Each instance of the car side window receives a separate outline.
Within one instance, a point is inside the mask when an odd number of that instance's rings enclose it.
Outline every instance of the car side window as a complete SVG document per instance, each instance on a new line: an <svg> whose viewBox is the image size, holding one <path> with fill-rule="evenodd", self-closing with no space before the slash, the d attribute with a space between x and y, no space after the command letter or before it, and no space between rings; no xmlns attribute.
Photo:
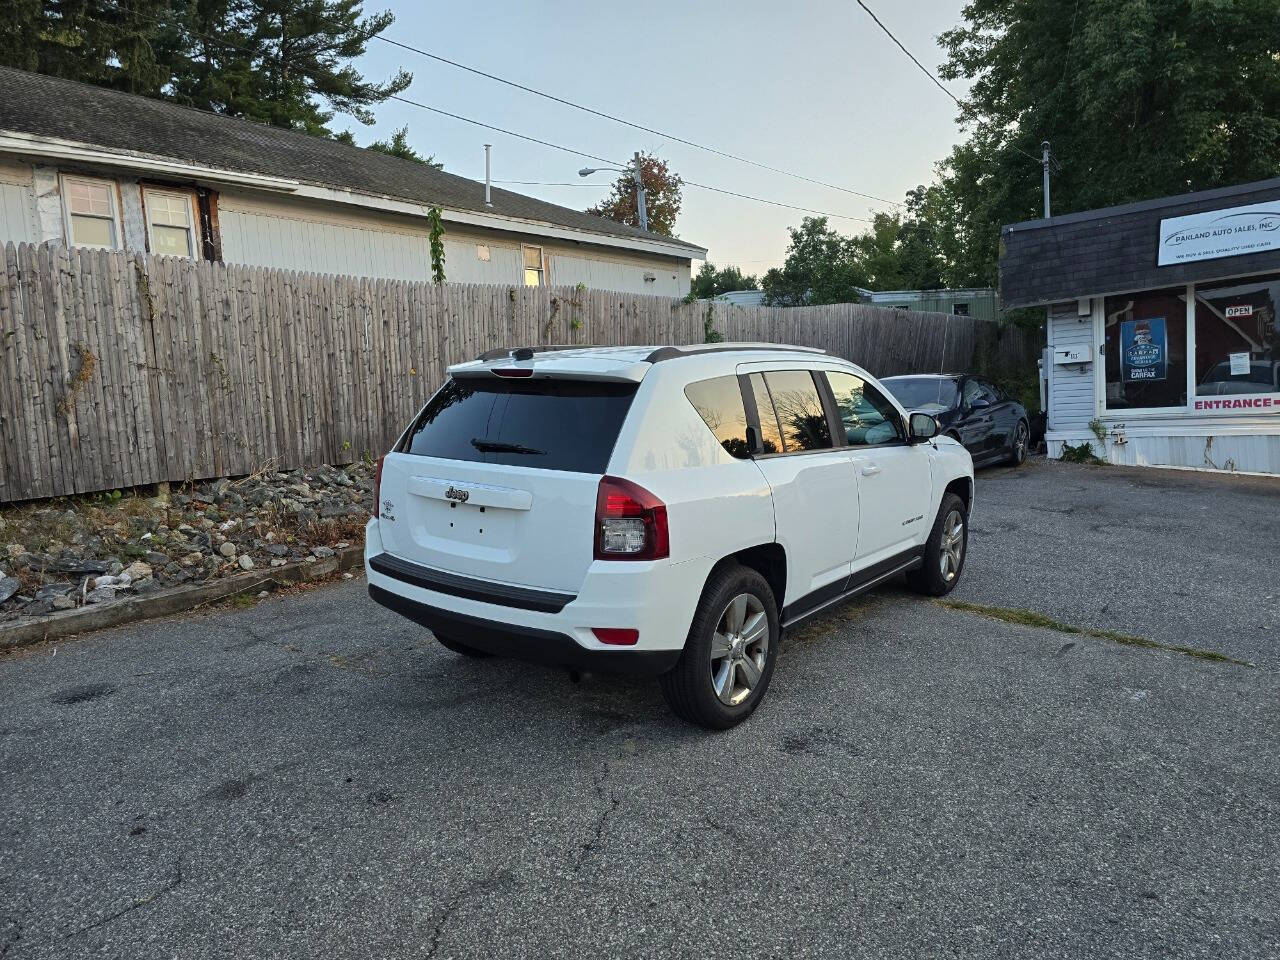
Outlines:
<svg viewBox="0 0 1280 960"><path fill-rule="evenodd" d="M748 459L752 452L748 444L746 432L747 422L741 388L737 375L728 375L690 383L685 388L685 394L715 437L729 454L738 459Z"/></svg>
<svg viewBox="0 0 1280 960"><path fill-rule="evenodd" d="M989 396L992 403L998 403L1009 399L1007 395L1003 389L987 381L980 381L984 390Z"/></svg>
<svg viewBox="0 0 1280 960"><path fill-rule="evenodd" d="M831 370L825 374L833 394L847 442L850 446L867 446L903 440L900 417L895 407L875 386L852 374Z"/></svg>
<svg viewBox="0 0 1280 960"><path fill-rule="evenodd" d="M764 379L780 424L785 452L833 448L833 443L830 427L817 385L811 372L807 370L766 371Z"/></svg>
<svg viewBox="0 0 1280 960"><path fill-rule="evenodd" d="M964 405L967 407L971 407L974 400L983 398L983 390L980 383L975 380L971 379L965 381L962 397Z"/></svg>

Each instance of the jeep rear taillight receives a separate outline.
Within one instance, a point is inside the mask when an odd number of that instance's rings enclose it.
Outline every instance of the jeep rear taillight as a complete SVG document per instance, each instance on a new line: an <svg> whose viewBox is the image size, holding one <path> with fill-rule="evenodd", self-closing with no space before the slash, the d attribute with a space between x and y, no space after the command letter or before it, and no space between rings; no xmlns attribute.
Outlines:
<svg viewBox="0 0 1280 960"><path fill-rule="evenodd" d="M372 516L376 519L380 512L380 488L384 464L385 456L380 456L376 462L376 466L373 487L373 495Z"/></svg>
<svg viewBox="0 0 1280 960"><path fill-rule="evenodd" d="M630 481L610 476L603 476L598 487L596 514L595 559L618 560L653 560L669 557L669 537L666 506L650 492Z"/></svg>

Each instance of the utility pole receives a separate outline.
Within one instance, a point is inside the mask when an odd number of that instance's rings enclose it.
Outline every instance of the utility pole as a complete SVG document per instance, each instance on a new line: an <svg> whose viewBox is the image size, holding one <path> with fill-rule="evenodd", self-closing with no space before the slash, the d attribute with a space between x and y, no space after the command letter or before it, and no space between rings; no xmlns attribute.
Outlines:
<svg viewBox="0 0 1280 960"><path fill-rule="evenodd" d="M637 209L639 225L642 230L648 231L648 221L646 205L645 190L641 170L641 154L637 151L634 156L634 164L632 173L637 192Z"/></svg>
<svg viewBox="0 0 1280 960"><path fill-rule="evenodd" d="M1044 218L1048 220L1051 216L1050 199L1050 144L1047 140L1042 142L1042 167L1043 189Z"/></svg>

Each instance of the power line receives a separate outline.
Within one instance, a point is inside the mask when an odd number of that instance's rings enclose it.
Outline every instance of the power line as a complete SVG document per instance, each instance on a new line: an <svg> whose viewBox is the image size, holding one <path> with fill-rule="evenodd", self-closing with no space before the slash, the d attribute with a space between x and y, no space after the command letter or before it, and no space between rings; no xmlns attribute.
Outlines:
<svg viewBox="0 0 1280 960"><path fill-rule="evenodd" d="M619 166L626 166L623 162L602 157L519 133L457 114L398 95L391 95L391 99L444 116L553 149L585 158Z"/></svg>
<svg viewBox="0 0 1280 960"><path fill-rule="evenodd" d="M477 120L395 94L389 98L443 116L562 152L625 168L627 163L602 157ZM858 221L870 223L868 218L837 214L771 200L694 182L683 180L683 184L712 192L765 204L838 219ZM244 47L219 38L198 34L205 39L211 39L225 46L245 52L253 52ZM166 25L162 21L137 13L136 15L159 25ZM528 185L537 185L533 182L524 182ZM547 183L543 185L569 185Z"/></svg>
<svg viewBox="0 0 1280 960"><path fill-rule="evenodd" d="M893 42L935 85L955 103L957 107L964 108L962 101L943 85L936 75L929 70L908 50L867 5L863 0L854 0ZM1007 145L1017 152L1038 164L1043 163L1042 159L1022 149L1010 141ZM1055 157L1050 156L1051 163L1060 169Z"/></svg>
<svg viewBox="0 0 1280 960"><path fill-rule="evenodd" d="M942 84L940 80L917 59L885 25L863 0L854 0L863 9L880 28L925 75L944 93L954 101L957 106L963 108L961 101L948 89Z"/></svg>
<svg viewBox="0 0 1280 960"><path fill-rule="evenodd" d="M534 88L384 36L379 35L372 38L388 44L551 101L651 134L722 157L821 186L882 203L901 206L900 202L883 198L792 172L652 128Z"/></svg>

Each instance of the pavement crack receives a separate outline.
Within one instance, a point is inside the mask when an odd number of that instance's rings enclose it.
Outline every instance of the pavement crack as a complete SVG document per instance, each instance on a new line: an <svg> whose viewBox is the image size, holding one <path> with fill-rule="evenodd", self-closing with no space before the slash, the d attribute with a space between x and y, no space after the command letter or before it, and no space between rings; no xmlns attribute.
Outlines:
<svg viewBox="0 0 1280 960"><path fill-rule="evenodd" d="M162 886L143 898L136 900L132 903L68 934L53 941L55 943L65 942L90 931L110 924L136 910L156 902L182 884L184 880L180 853L175 860L173 876Z"/></svg>
<svg viewBox="0 0 1280 960"><path fill-rule="evenodd" d="M466 885L447 902L435 921L426 954L426 960L433 960L437 955L442 937L446 928L458 910L470 899L504 884L509 878L509 872L504 869L496 869Z"/></svg>
<svg viewBox="0 0 1280 960"><path fill-rule="evenodd" d="M608 823L620 805L621 799L613 788L605 789L610 772L608 763L604 761L602 773L592 780L596 794L601 803L601 807L597 816L592 837L582 845L573 867L575 873L581 870L590 854L599 849L603 841Z"/></svg>

